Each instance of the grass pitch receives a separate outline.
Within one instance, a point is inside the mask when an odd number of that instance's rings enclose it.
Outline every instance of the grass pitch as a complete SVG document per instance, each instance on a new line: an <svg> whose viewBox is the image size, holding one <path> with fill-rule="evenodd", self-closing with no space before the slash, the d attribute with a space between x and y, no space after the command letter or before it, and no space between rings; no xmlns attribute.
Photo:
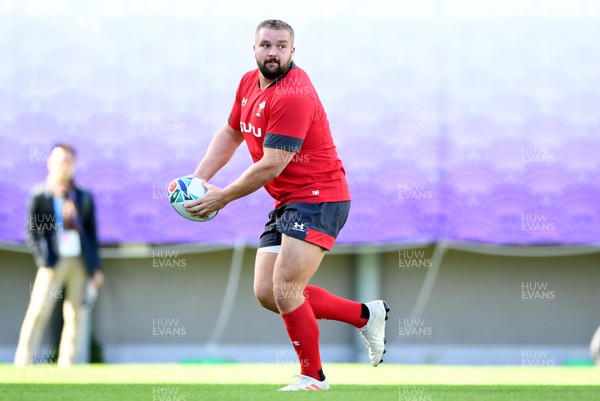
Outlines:
<svg viewBox="0 0 600 401"><path fill-rule="evenodd" d="M362 364L325 364L325 371L332 388L327 392L280 393L276 389L291 382L296 366L269 364L169 365L164 364L126 365L84 365L63 370L49 364L16 369L11 365L0 365L0 400L20 401L41 400L114 401L118 400L145 401L241 400L246 401L297 400L368 401L507 401L554 401L572 401L600 400L600 369L589 367L474 367L424 366L383 364L376 368Z"/></svg>

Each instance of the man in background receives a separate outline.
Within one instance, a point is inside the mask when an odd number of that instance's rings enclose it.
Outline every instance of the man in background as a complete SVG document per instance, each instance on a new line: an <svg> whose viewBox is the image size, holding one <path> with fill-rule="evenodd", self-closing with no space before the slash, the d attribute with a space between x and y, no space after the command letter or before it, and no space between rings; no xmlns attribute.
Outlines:
<svg viewBox="0 0 600 401"><path fill-rule="evenodd" d="M38 361L39 357L36 353L49 318L57 299L65 295L63 309L64 324L59 347L58 367L68 367L73 363L76 357L80 323L86 287L89 278L97 289L103 284L103 275L100 264L94 202L91 193L76 186L73 179L75 167L75 150L71 145L62 143L53 147L48 159L48 173L47 180L33 189L28 204L27 243L34 257L38 270L31 292L30 301L22 326L14 363L18 368Z"/></svg>

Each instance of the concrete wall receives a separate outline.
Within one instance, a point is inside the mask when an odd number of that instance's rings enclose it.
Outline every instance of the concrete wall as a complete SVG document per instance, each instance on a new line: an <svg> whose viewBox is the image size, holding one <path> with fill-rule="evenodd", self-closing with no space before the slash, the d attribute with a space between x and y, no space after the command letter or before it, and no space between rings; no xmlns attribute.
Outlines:
<svg viewBox="0 0 600 401"><path fill-rule="evenodd" d="M564 364L571 359L589 359L588 344L600 322L596 307L600 304L600 253L578 256L542 258L488 256L450 249L444 256L439 275L428 303L420 317L410 315L431 262L433 247L419 250L381 252L378 257L381 268L381 292L392 308L387 328L388 352L385 359L390 362L437 363ZM152 257L128 258L104 258L106 282L93 313L94 335L103 347L106 362L161 362L216 357L245 361L294 363L293 353L279 316L261 308L254 299L252 288L254 249L247 249L243 258L241 278L231 317L217 346L208 345L223 302L233 253L231 249L199 254L180 254L171 258L166 251ZM31 256L24 253L0 251L2 278L0 282L0 361L11 361L35 272ZM356 348L356 330L339 322L320 321L323 361L366 361L366 351ZM313 283L345 297L352 297L356 290L354 279L357 256L351 253L333 253L327 255Z"/></svg>

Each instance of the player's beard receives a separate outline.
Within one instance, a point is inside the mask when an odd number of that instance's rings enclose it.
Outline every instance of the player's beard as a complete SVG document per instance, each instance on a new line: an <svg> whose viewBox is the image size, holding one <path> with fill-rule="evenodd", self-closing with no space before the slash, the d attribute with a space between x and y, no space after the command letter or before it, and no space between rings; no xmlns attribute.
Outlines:
<svg viewBox="0 0 600 401"><path fill-rule="evenodd" d="M284 74L288 71L291 65L291 59L284 65L281 64L281 60L274 58L268 58L261 64L257 59L257 64L259 69L261 73L266 79L270 80L274 80L278 78ZM268 69L267 64L271 62L277 63L277 68L273 69Z"/></svg>

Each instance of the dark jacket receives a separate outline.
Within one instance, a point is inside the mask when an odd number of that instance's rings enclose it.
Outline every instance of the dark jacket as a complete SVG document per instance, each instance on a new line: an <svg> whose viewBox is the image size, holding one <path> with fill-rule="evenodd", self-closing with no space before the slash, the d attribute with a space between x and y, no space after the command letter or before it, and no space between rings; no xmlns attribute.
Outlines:
<svg viewBox="0 0 600 401"><path fill-rule="evenodd" d="M56 218L54 208L52 189L45 183L35 186L30 195L28 206L27 239L27 244L31 251L38 267L55 267L60 257L58 250L56 230ZM81 228L80 234L82 257L89 276L93 275L96 269L100 268L99 247L97 233L94 201L91 193L75 186L74 191L74 198L79 224Z"/></svg>

